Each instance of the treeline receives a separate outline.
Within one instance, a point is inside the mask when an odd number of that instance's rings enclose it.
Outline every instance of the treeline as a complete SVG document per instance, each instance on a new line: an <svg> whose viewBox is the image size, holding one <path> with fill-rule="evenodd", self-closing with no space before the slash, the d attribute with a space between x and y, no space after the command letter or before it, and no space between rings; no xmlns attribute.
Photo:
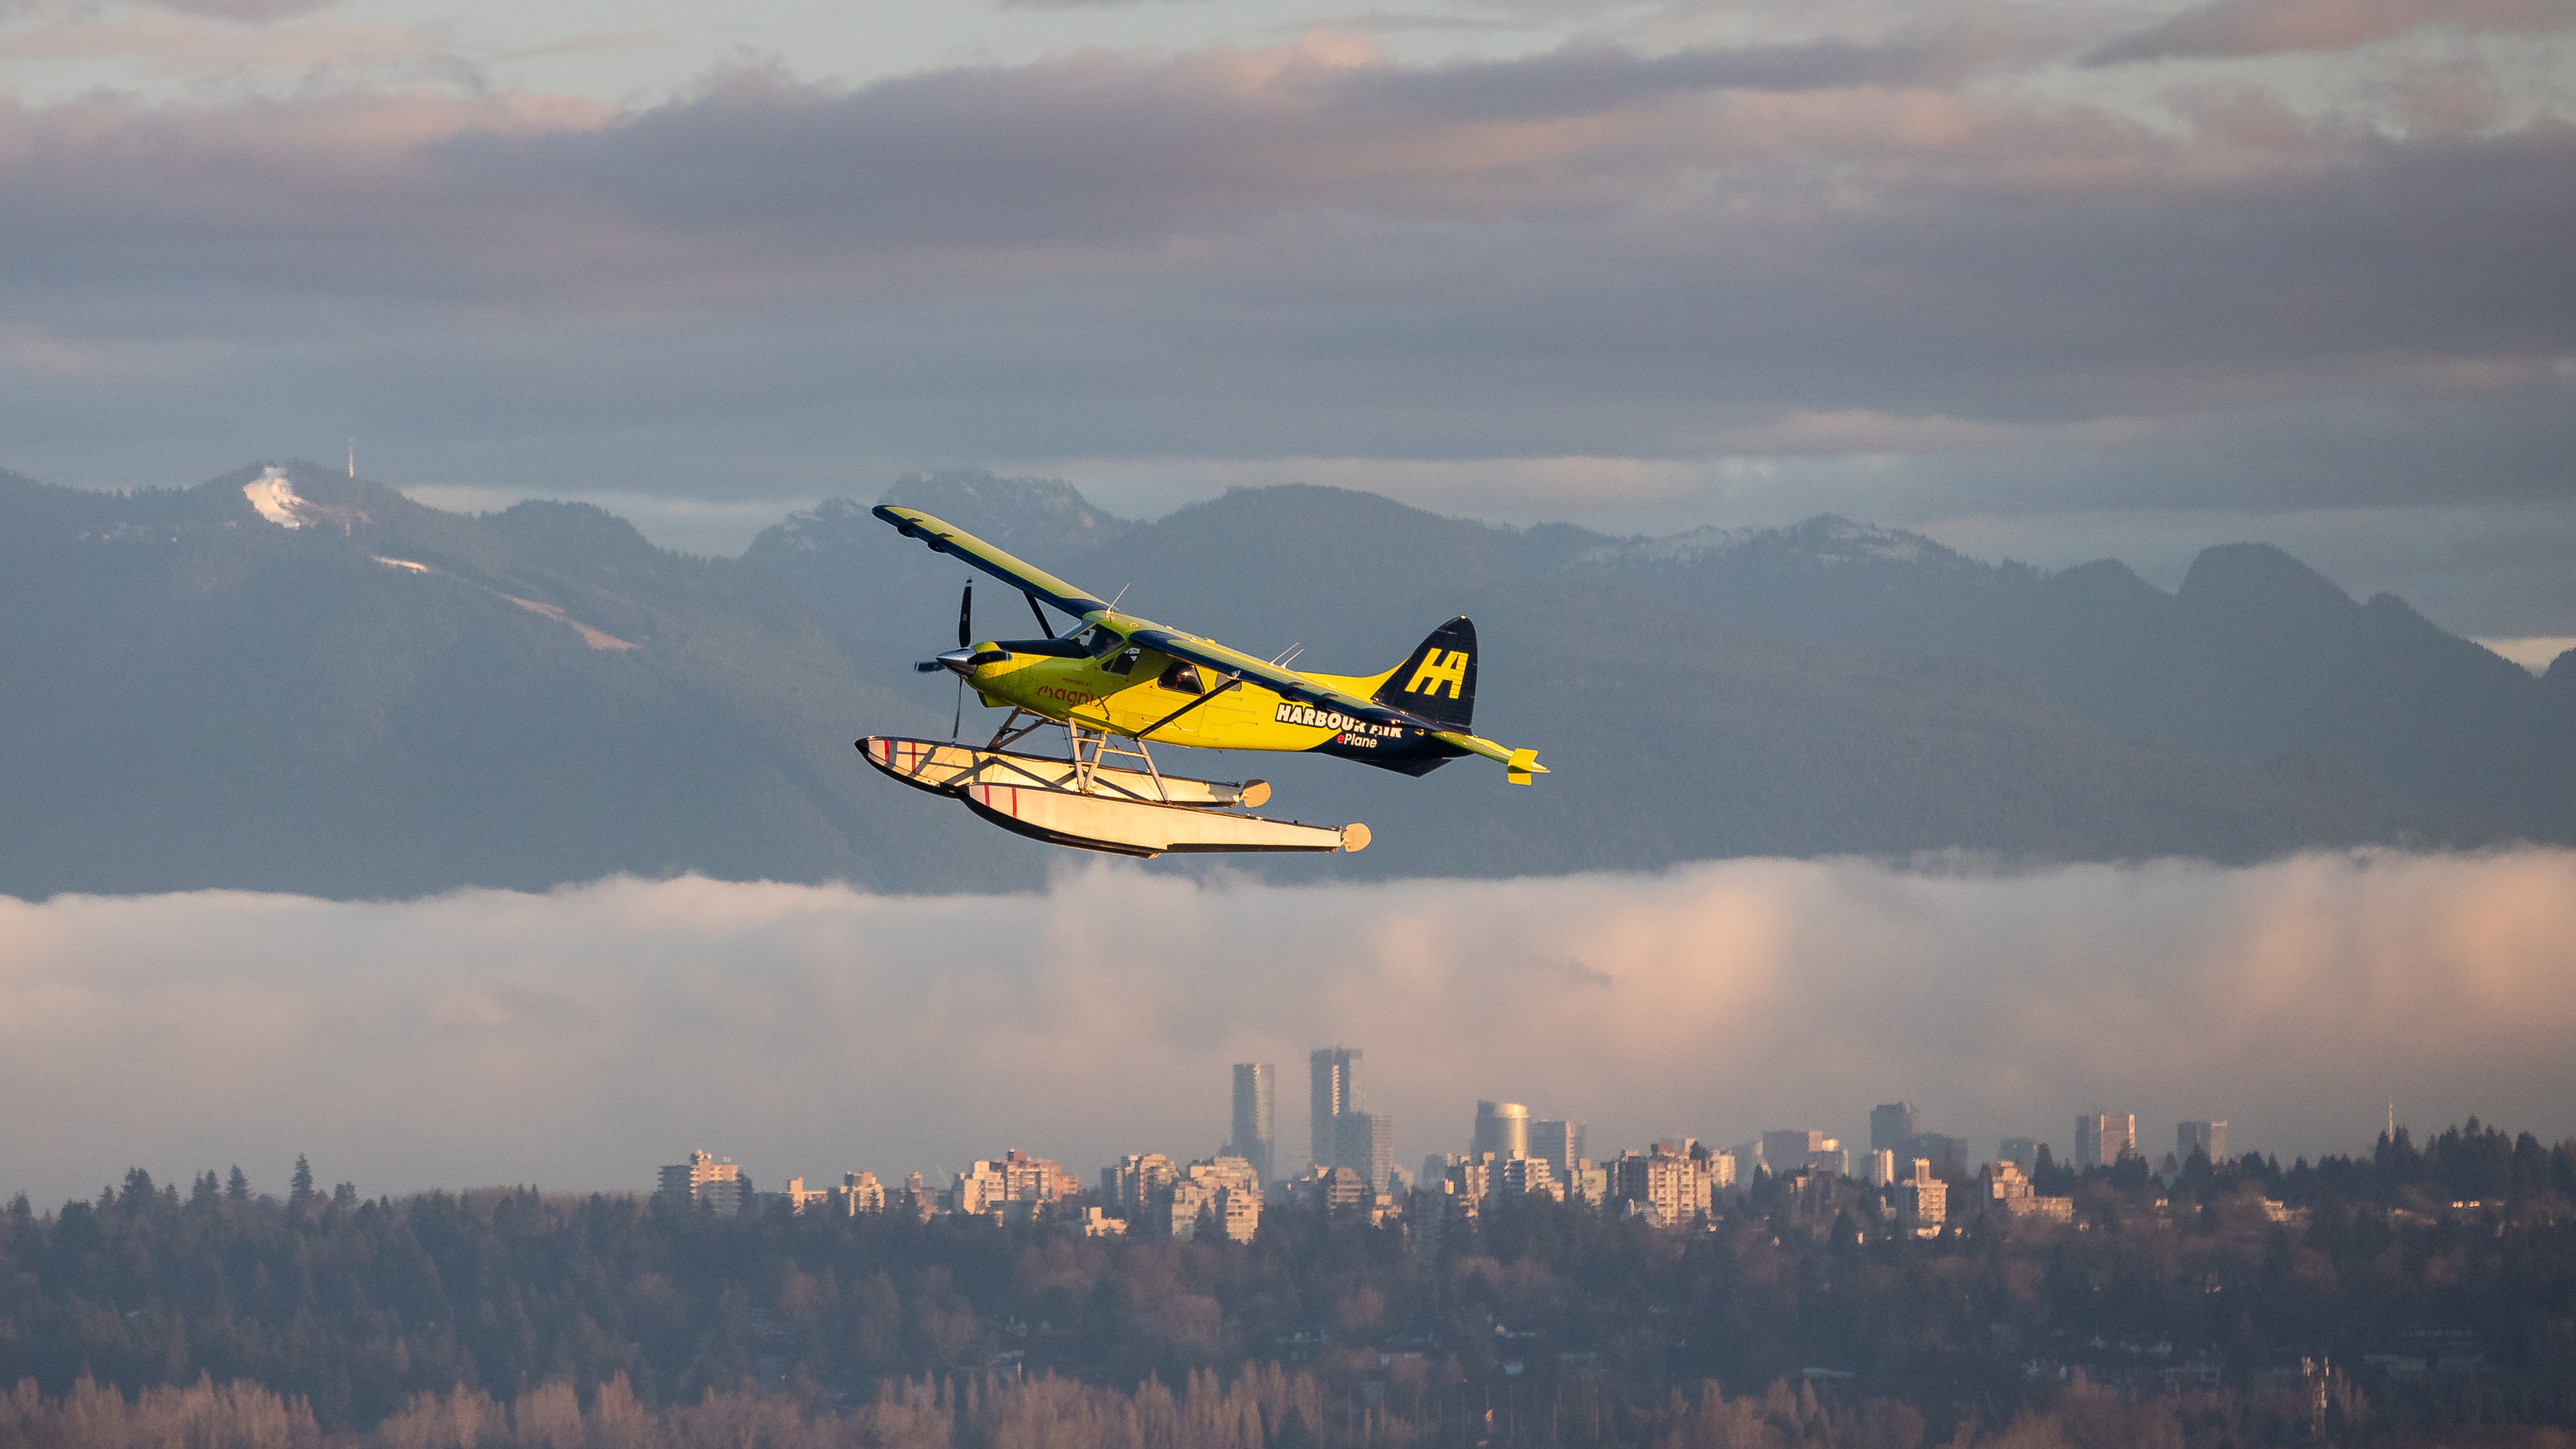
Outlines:
<svg viewBox="0 0 2576 1449"><path fill-rule="evenodd" d="M1675 1390L1659 1403L1626 1404L1577 1384L1548 1396L1468 1396L1407 1408L1336 1394L1317 1373L1254 1365L1231 1379L1195 1372L1178 1391L1152 1380L1126 1391L1051 1377L887 1382L871 1402L849 1409L820 1408L774 1391L709 1392L694 1404L654 1407L637 1399L622 1376L596 1388L586 1405L568 1384L546 1383L506 1404L475 1388L421 1394L369 1431L325 1434L302 1404L244 1384L146 1390L135 1403L84 1378L62 1399L43 1397L27 1382L0 1403L0 1449L1288 1449L1405 1449L1443 1445L1651 1446L1670 1449L2236 1449L2318 1442L2410 1444L2413 1435L2366 1431L2367 1405L2347 1386L2282 1385L2250 1393L2223 1391L2141 1398L2082 1383L2052 1392L1998 1425L1959 1417L1939 1436L1912 1406L1879 1398L1846 1405L1777 1382L1762 1394L1731 1397L1716 1383ZM2487 1425L2468 1437L2488 1449L2565 1449L2570 1436L2550 1426Z"/></svg>
<svg viewBox="0 0 2576 1449"><path fill-rule="evenodd" d="M2177 1190L2195 1196L2256 1182L2275 1198L2295 1204L2368 1204L2431 1209L2462 1201L2502 1205L2551 1197L2576 1200L2576 1141L2545 1145L2529 1132L2511 1136L2472 1117L2463 1125L2449 1127L2417 1149L2406 1127L2381 1135L2370 1157L2327 1156L2312 1164L2302 1157L2285 1170L2277 1160L2252 1153L2214 1165L2197 1153L2179 1167ZM2043 1145L2032 1175L2037 1191L2057 1195L2071 1194L2085 1177L2057 1161ZM2145 1158L2132 1156L2116 1168L2095 1168L2093 1176L2135 1191L2153 1175Z"/></svg>
<svg viewBox="0 0 2576 1449"><path fill-rule="evenodd" d="M1858 1449L1873 1400L1921 1421L1908 1445L2003 1437L2084 1382L2207 1409L2190 1432L2274 1443L2263 1407L2322 1364L2373 1435L2576 1422L2576 1192L2567 1191L2565 1144L2530 1157L2519 1140L2469 1125L2416 1149L2398 1137L2368 1160L2204 1165L2168 1185L2129 1167L2075 1181L2073 1225L1980 1212L1962 1183L1953 1229L1927 1241L1899 1234L1864 1187L1762 1179L1707 1220L1672 1230L1545 1198L1500 1203L1437 1237L1274 1210L1252 1244L1077 1238L1044 1222L772 1215L723 1221L638 1198L499 1190L372 1200L299 1181L283 1201L203 1173L184 1194L136 1170L119 1189L39 1215L22 1198L0 1213L0 1384L20 1384L15 1430L105 1394L167 1418L180 1395L265 1392L323 1436L398 1432L427 1412L472 1418L481 1442L605 1443L597 1416L628 1416L681 1444L711 1405L774 1425L738 1442L904 1442L903 1415L946 1413L945 1443L1002 1442L992 1396L1120 1423L1157 1395L1283 1394L1373 1442L1474 1442L1486 1421L1596 1424L1585 1443L1694 1443L1709 1404L1767 1403L1773 1383L1818 1385L1821 1443ZM1263 1443L1326 1442L1343 1431L1263 1406ZM2446 1173L2501 1160L2505 1191L2490 1200L2456 1196Z"/></svg>

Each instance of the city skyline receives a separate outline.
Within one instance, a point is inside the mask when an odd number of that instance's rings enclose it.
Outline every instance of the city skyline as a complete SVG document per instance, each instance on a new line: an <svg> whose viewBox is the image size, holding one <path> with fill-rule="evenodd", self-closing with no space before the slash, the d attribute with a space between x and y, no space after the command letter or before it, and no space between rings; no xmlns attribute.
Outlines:
<svg viewBox="0 0 2576 1449"><path fill-rule="evenodd" d="M1727 1149L1726 1183L1750 1182L1755 1172L1823 1170L1883 1187L1921 1180L1921 1172L1973 1172L2005 1161L2029 1167L2016 1148L2049 1149L2053 1164L2080 1172L2137 1157L2159 1170L2180 1170L2195 1150L2218 1166L2230 1161L2226 1119L2178 1120L2175 1152L2161 1156L2138 1151L2132 1114L2078 1115L2068 1151L2059 1154L2045 1138L2001 1137L1993 1154L1976 1153L1961 1139L1925 1129L1922 1109L1906 1101L1875 1105L1869 1112L1870 1149L1856 1155L1829 1131L1815 1127L1765 1129L1740 1148ZM1586 1123L1564 1119L1532 1119L1527 1104L1478 1099L1465 1153L1431 1152L1413 1186L1437 1182L1439 1163L1489 1161L1493 1171L1509 1160L1528 1159L1551 1164L1555 1184L1571 1183L1576 1168L1598 1166L1585 1149ZM1339 1105L1330 1115L1333 1149L1326 1160L1308 1165L1308 1174L1337 1167L1355 1168L1381 1194L1403 1180L1390 1117ZM1242 1149L1247 1137L1256 1139L1272 1101L1275 1068L1266 1063L1236 1063L1231 1070L1232 1125L1227 1141L1201 1162L1243 1157L1259 1182L1274 1186L1297 1182L1304 1174L1274 1173ZM1366 1049L1338 1045L1309 1052L1316 1105L1345 1104L1356 1096L1356 1068ZM699 1150L685 1164L660 1168L659 1194L693 1200L704 1181L730 1188L743 1169ZM1099 1170L1104 1182L1117 1178L1131 1185L1112 1194L1139 1211L1133 1165L1160 1162L1166 1183L1192 1159L1186 1151L1142 1147ZM1615 1148L1602 1160L1656 1151L1684 1137ZM740 1190L718 1201L719 1215L741 1210ZM2099 1140L2116 1122L2122 1135L2107 1156ZM850 1172L844 1181L876 1184L873 1173ZM1016 1160L1034 1155L1013 1147L1004 1156ZM2089 1140L2099 1160L2081 1159ZM930 1187L945 1194L958 1188L933 1182ZM956 1184L966 1183L973 1172L961 1171Z"/></svg>

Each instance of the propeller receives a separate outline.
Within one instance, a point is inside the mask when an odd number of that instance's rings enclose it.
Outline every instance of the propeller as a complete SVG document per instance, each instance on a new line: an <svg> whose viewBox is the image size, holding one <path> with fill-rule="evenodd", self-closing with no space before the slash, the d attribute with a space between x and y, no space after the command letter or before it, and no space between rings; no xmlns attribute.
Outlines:
<svg viewBox="0 0 2576 1449"><path fill-rule="evenodd" d="M965 584L961 596L958 624L958 647L961 652L972 647L972 581L970 577ZM965 678L964 673L959 671L952 725L952 742L958 738L962 730L962 707Z"/></svg>
<svg viewBox="0 0 2576 1449"><path fill-rule="evenodd" d="M972 646L972 580L968 579L961 596L958 626L958 647L961 651ZM947 666L939 659L915 662L914 667L917 673L936 673Z"/></svg>

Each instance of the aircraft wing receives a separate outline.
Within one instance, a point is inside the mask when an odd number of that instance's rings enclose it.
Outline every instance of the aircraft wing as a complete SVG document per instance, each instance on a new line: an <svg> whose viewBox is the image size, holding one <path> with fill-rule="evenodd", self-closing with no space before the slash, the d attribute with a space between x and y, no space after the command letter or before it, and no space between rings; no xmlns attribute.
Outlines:
<svg viewBox="0 0 2576 1449"><path fill-rule="evenodd" d="M979 570L1029 594L1071 616L1082 618L1109 611L1109 604L929 514L912 509L880 504L871 512L906 536L922 540L936 552L951 554Z"/></svg>

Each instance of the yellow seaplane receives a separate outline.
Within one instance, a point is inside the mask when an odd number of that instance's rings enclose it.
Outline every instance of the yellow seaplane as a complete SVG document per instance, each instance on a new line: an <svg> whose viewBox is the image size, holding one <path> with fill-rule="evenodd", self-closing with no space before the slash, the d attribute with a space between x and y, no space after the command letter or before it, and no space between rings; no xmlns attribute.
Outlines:
<svg viewBox="0 0 2576 1449"><path fill-rule="evenodd" d="M1512 750L1470 732L1477 674L1475 630L1464 616L1439 626L1401 663L1371 676L1337 676L1290 669L1295 651L1268 662L1128 613L925 512L887 505L872 511L896 530L1024 593L1043 638L974 641L971 579L961 600L957 648L914 666L924 672L950 671L969 686L984 706L1011 710L987 745L872 735L856 743L871 765L905 784L962 800L975 814L1008 830L1055 844L1144 858L1170 852L1357 851L1370 840L1365 825L1315 826L1246 814L1270 798L1267 783L1195 780L1162 774L1146 748L1149 743L1204 749L1319 753L1415 776L1471 754L1499 762L1515 785L1547 772L1531 749ZM1068 732L1061 757L1012 749L1051 725ZM1074 621L1060 635L1048 623L1049 607Z"/></svg>

